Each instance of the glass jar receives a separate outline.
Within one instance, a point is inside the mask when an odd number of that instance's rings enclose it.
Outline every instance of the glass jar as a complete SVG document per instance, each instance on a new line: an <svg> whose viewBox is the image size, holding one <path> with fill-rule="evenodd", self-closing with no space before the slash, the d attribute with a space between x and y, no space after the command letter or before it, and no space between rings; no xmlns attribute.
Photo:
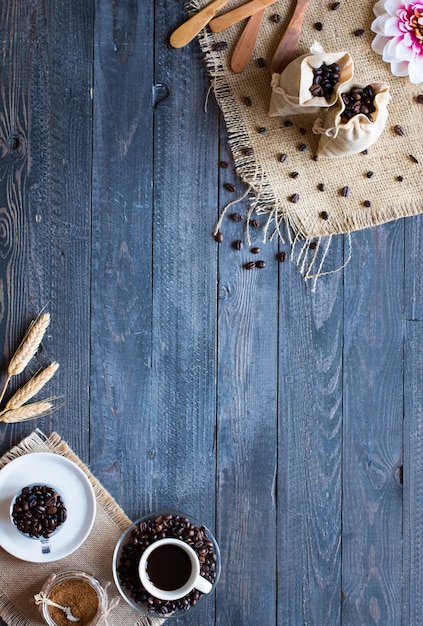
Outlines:
<svg viewBox="0 0 423 626"><path fill-rule="evenodd" d="M73 616L79 618L77 622L78 626L96 626L102 623L106 616L107 610L107 599L106 592L97 579L83 571L71 570L51 575L46 581L41 591L44 598L71 609ZM48 626L67 626L71 623L62 609L50 605L46 600L39 604L40 611Z"/></svg>

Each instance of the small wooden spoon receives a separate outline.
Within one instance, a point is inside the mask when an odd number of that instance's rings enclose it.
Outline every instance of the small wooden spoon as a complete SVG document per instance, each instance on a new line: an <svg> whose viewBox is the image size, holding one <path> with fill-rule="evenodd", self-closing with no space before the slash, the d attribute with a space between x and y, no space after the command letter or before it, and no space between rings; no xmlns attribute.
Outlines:
<svg viewBox="0 0 423 626"><path fill-rule="evenodd" d="M271 73L281 73L290 62L296 57L301 31L302 24L306 9L309 3L309 0L297 0L296 6L293 15L283 36L274 54L271 65Z"/></svg>
<svg viewBox="0 0 423 626"><path fill-rule="evenodd" d="M219 10L229 2L229 0L214 0L187 20L172 33L169 42L172 47L176 48L180 48L186 45L203 29Z"/></svg>
<svg viewBox="0 0 423 626"><path fill-rule="evenodd" d="M225 29L246 18L247 18L266 7L275 2L277 0L250 0L250 1L232 10L227 12L216 18L210 21L209 26L212 32L220 32Z"/></svg>
<svg viewBox="0 0 423 626"><path fill-rule="evenodd" d="M231 69L236 73L240 73L245 69L249 62L253 53L259 31L265 11L263 8L262 10L252 15L249 19L234 49L231 59Z"/></svg>

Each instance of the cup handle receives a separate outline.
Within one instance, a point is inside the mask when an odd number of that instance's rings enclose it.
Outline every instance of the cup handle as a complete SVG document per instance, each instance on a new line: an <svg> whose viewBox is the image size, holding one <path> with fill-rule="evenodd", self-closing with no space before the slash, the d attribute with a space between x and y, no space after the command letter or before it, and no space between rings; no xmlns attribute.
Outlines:
<svg viewBox="0 0 423 626"><path fill-rule="evenodd" d="M208 594L212 589L213 585L207 579L200 575L197 579L194 585L194 588L204 594Z"/></svg>

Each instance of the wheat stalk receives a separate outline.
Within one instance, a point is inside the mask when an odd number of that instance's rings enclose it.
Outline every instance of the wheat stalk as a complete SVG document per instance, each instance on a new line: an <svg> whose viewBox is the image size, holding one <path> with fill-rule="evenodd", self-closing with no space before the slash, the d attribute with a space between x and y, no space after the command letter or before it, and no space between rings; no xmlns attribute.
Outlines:
<svg viewBox="0 0 423 626"><path fill-rule="evenodd" d="M0 413L0 416L7 411L17 409L23 405L40 391L49 380L53 377L59 366L57 362L53 362L43 370L32 377L22 388L18 389L14 395L10 398L5 407Z"/></svg>
<svg viewBox="0 0 423 626"><path fill-rule="evenodd" d="M45 415L51 411L54 405L49 401L39 401L19 407L15 409L9 410L3 413L0 418L0 421L7 423L19 422L31 419Z"/></svg>
<svg viewBox="0 0 423 626"><path fill-rule="evenodd" d="M4 394L12 376L15 376L21 373L37 351L47 328L50 323L50 313L44 313L31 323L21 343L15 352L9 364L7 371L8 375L0 395L0 403L3 398Z"/></svg>

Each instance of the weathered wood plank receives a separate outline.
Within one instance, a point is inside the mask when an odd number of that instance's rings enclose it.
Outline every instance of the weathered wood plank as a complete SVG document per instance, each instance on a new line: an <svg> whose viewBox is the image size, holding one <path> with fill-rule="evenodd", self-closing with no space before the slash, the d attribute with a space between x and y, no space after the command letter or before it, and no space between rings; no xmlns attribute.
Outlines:
<svg viewBox="0 0 423 626"><path fill-rule="evenodd" d="M48 387L47 395L64 396L63 406L51 417L21 425L1 427L2 450L7 449L38 426L46 431L56 428L84 459L88 460L88 439L83 435L87 430L88 418L89 322L89 304L88 300L90 244L89 229L90 217L91 111L90 89L92 77L91 64L93 9L91 2L76 2L63 6L42 2L6 2L1 4L0 25L2 33L0 138L2 166L0 194L2 240L0 333L6 360L17 346L28 323L45 305L52 314L52 323L43 345L43 352L30 368L33 372L43 363L55 359L63 366Z"/></svg>
<svg viewBox="0 0 423 626"><path fill-rule="evenodd" d="M402 220L353 235L354 253L352 261L345 273L345 307L344 402L343 481L342 590L343 594L342 623L350 625L363 624L383 624L387 626L397 626L401 622L402 541L402 489L395 477L402 455L403 385L403 302L404 292L403 265L397 261L403 258L404 242L404 226Z"/></svg>
<svg viewBox="0 0 423 626"><path fill-rule="evenodd" d="M218 365L217 482L218 501L217 506L218 524L224 569L217 593L216 624L236 624L240 626L256 623L257 619L267 624L276 624L276 487L277 465L277 359L278 337L278 264L275 258L275 242L262 245L262 230L251 229L252 243L250 247L245 242L241 252L233 248L233 241L245 239L245 220L248 204L245 200L229 209L220 229L226 239L219 245ZM220 207L243 194L245 187L234 175L233 166L220 170ZM220 160L233 163L228 151L226 132L222 131ZM265 261L267 267L248 271L243 267L246 262L259 259ZM228 194L222 186L226 183L233 183L237 191ZM231 214L238 211L245 217L242 222L232 221ZM253 246L262 249L257 255L250 252Z"/></svg>
<svg viewBox="0 0 423 626"><path fill-rule="evenodd" d="M404 532L403 567L404 587L402 601L402 624L416 625L423 623L423 608L421 600L421 591L423 584L423 548L422 539L423 517L423 451L422 447L423 429L423 403L422 399L423 379L423 356L422 352L423 338L423 325L419 322L407 322L405 328L405 361L404 368L405 374L404 397L404 459L403 474L404 496L404 519L403 524Z"/></svg>
<svg viewBox="0 0 423 626"><path fill-rule="evenodd" d="M343 295L343 272L318 279L314 294L305 284L294 264L286 262L280 267L281 285L279 360L279 431L278 514L278 624L289 626L296 624L338 624L340 619L341 557L341 496L342 407ZM329 257L334 268L342 265L342 238L335 238Z"/></svg>
<svg viewBox="0 0 423 626"><path fill-rule="evenodd" d="M404 257L405 263L405 292L404 296L405 316L406 320L423 320L423 301L422 297L423 289L423 265L422 244L423 216L419 215L405 219L405 253ZM401 262L399 258L397 262Z"/></svg>

